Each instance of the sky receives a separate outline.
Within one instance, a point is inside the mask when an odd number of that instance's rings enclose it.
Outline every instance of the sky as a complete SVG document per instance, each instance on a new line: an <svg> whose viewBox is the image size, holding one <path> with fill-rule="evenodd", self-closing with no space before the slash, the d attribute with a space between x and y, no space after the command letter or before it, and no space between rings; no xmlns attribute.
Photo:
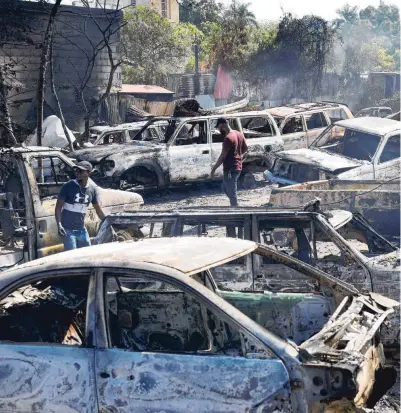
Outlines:
<svg viewBox="0 0 401 413"><path fill-rule="evenodd" d="M336 10L345 4L347 0L274 0L243 0L246 4L248 1L251 5L251 8L258 20L278 20L282 14L282 9L286 12L290 12L299 17L309 14L314 14L330 20L336 17ZM369 5L378 6L380 0L348 0L348 2L352 6L357 6L361 8L365 8ZM229 4L232 0L223 0L224 3ZM387 3L397 3L394 1L384 1Z"/></svg>

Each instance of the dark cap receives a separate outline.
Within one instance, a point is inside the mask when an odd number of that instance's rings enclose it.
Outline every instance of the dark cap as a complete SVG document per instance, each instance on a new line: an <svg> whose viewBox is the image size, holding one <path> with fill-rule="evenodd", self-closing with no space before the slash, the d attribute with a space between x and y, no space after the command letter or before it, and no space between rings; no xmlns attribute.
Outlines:
<svg viewBox="0 0 401 413"><path fill-rule="evenodd" d="M227 119L223 118L218 118L217 121L216 128L222 124L228 124L228 123Z"/></svg>
<svg viewBox="0 0 401 413"><path fill-rule="evenodd" d="M90 172L92 172L93 168L90 162L86 161L81 161L74 165L74 169L78 169L83 170Z"/></svg>

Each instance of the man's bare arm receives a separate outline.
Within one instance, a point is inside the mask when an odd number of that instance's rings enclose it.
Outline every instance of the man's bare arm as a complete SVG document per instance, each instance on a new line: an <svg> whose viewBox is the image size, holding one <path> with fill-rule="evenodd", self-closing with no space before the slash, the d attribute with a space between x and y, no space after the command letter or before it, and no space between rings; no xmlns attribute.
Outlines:
<svg viewBox="0 0 401 413"><path fill-rule="evenodd" d="M61 236L65 236L66 234L66 232L61 223L61 215L62 211L65 201L63 200L57 199L55 210L55 217L58 229L58 231Z"/></svg>
<svg viewBox="0 0 401 413"><path fill-rule="evenodd" d="M96 212L98 217L100 218L98 219L104 220L106 216L103 211L100 205L98 204L93 204L93 206Z"/></svg>
<svg viewBox="0 0 401 413"><path fill-rule="evenodd" d="M55 210L55 217L58 227L61 221L61 215L64 204L65 203L64 200L57 199Z"/></svg>
<svg viewBox="0 0 401 413"><path fill-rule="evenodd" d="M223 148L221 153L215 165L212 169L211 175L213 178L213 176L215 172L223 163L228 153L229 149L227 148L223 145Z"/></svg>

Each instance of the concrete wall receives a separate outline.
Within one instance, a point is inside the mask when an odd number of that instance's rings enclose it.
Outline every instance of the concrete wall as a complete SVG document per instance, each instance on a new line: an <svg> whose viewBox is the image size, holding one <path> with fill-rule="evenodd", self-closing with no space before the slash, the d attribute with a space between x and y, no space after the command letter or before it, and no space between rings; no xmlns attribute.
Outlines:
<svg viewBox="0 0 401 413"><path fill-rule="evenodd" d="M91 60L95 54L93 49L101 42L102 36L98 26L104 28L112 25L116 26L122 17L122 13L106 15L102 9L92 9L89 14L88 9L75 7L62 6L56 20L56 32L54 42L54 67L55 83L68 126L73 129L82 129L84 109L83 102L78 98L77 91L83 83ZM12 39L0 50L0 64L13 63L14 77L23 84L25 88L13 89L9 94L12 103L10 108L13 121L20 123L29 120L31 126L35 119L36 104L35 100L39 70L41 51L40 47L48 20L48 10L44 10L40 4L36 3L23 2L22 12L29 17L28 40L23 42ZM96 54L92 71L88 81L85 96L86 104L90 103L92 98L97 98L106 88L110 71L110 64L106 48ZM49 85L49 76L47 76L45 115L52 114L56 107ZM112 37L112 49L116 60L120 60L119 39L119 32ZM122 83L120 68L114 76L113 88L120 88Z"/></svg>

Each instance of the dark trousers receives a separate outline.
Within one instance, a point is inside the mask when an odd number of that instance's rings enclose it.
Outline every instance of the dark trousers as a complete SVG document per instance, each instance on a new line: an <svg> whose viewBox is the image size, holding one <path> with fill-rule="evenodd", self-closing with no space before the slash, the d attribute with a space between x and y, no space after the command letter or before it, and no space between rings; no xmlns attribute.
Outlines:
<svg viewBox="0 0 401 413"><path fill-rule="evenodd" d="M237 191L237 185L239 177L240 177L241 171L224 171L224 175L223 179L222 188L223 192L226 194L230 201L230 205L233 206L238 206Z"/></svg>

